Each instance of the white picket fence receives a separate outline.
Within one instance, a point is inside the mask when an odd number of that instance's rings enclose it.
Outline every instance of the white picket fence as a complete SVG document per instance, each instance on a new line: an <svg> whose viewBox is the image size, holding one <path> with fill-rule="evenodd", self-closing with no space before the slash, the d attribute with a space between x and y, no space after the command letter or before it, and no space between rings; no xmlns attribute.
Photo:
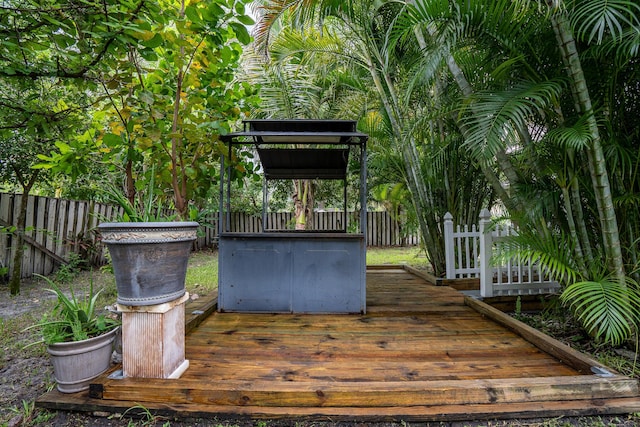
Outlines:
<svg viewBox="0 0 640 427"><path fill-rule="evenodd" d="M457 225L454 230L453 217L448 211L444 217L444 231L446 258L446 279L473 278L480 278L480 297L487 297L509 295L524 295L554 293L559 290L560 285L550 277L538 263L520 263L516 260L510 260L504 265L492 265L491 259L493 254L500 250L500 242L504 237L517 234L517 230L512 226L498 224L492 227L490 212L485 208L480 215L479 224L471 227Z"/></svg>

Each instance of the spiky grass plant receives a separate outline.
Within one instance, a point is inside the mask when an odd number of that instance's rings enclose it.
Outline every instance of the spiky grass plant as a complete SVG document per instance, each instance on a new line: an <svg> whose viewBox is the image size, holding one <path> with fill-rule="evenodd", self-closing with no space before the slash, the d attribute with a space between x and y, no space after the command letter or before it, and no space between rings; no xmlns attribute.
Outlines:
<svg viewBox="0 0 640 427"><path fill-rule="evenodd" d="M77 297L72 289L69 297L49 278L41 276L51 288L47 290L55 295L57 299L56 304L50 313L45 313L40 322L26 329L39 328L42 332L42 340L31 344L33 345L42 342L48 345L53 343L79 341L98 336L115 328L120 323L102 313L97 313L96 304L101 291L94 292L93 282L91 282L88 293L84 298Z"/></svg>

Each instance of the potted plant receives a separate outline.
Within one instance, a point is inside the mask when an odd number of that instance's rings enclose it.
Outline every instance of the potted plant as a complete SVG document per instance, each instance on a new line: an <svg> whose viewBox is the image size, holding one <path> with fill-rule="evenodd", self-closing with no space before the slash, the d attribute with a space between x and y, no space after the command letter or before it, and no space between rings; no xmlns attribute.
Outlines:
<svg viewBox="0 0 640 427"><path fill-rule="evenodd" d="M58 298L51 312L44 315L42 321L26 329L39 328L42 334L42 339L35 344L44 342L51 357L58 391L65 393L73 393L88 389L91 381L109 369L115 339L119 324L118 320L114 319L103 313L97 313L96 304L101 291L94 292L92 281L88 293L84 298L77 297L72 289L69 297L50 279L42 277L52 287L48 290Z"/></svg>
<svg viewBox="0 0 640 427"><path fill-rule="evenodd" d="M122 305L133 306L155 305L175 300L185 295L185 280L188 261L193 241L197 238L198 222L182 221L175 222L168 219L163 220L154 214L153 181L151 181L147 194L147 199L141 204L142 208L138 210L118 190L111 191L111 198L123 208L122 222L101 223L98 227L102 241L108 248L110 254L118 291L117 302Z"/></svg>

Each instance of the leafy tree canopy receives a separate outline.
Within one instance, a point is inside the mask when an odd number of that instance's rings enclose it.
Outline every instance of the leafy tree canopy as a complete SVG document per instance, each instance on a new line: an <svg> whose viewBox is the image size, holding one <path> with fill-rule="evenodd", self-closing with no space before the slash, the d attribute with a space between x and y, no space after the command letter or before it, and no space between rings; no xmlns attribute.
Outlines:
<svg viewBox="0 0 640 427"><path fill-rule="evenodd" d="M0 7L0 171L3 186L28 195L49 169L71 179L85 178L99 170L112 170L102 178L114 187L124 183L124 191L132 202L141 190L157 193L184 218L196 199L206 196L216 174L215 166L219 163L218 134L225 132L241 117L244 99L255 103L252 86L235 83L234 76L243 46L251 40L246 26L254 21L244 13L246 0L81 0L5 0ZM11 284L12 293L19 292L20 268L14 268ZM25 203L18 219L17 234L19 239L23 231ZM16 251L14 265L20 265L21 251ZM245 173L247 168L238 164L238 173Z"/></svg>
<svg viewBox="0 0 640 427"><path fill-rule="evenodd" d="M41 147L39 169L51 169L75 180L91 174L98 163L107 166L132 203L140 190L155 191L184 217L189 205L197 198L205 198L213 182L221 151L216 136L228 131L256 99L253 87L235 82L234 77L244 45L251 41L247 28L253 21L245 12L245 0L185 1L155 0L151 1L107 0L102 2L53 0L46 2L5 2L0 11L0 30L7 42L0 47L0 80L13 87L47 79L51 84L67 87L59 96L83 90L91 116L74 136L56 139L54 148ZM28 119L23 124L30 133L34 123ZM8 109L16 108L16 102L7 102ZM238 166L238 173L247 172L245 166ZM155 182L155 188L148 188L148 182ZM34 115L27 111L26 118Z"/></svg>

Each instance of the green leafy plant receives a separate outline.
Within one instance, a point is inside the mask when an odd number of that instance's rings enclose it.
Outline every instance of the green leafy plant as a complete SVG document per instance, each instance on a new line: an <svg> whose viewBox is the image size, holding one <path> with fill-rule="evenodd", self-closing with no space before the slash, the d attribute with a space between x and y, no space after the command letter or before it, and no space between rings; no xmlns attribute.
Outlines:
<svg viewBox="0 0 640 427"><path fill-rule="evenodd" d="M72 252L68 256L68 263L61 265L55 273L55 277L58 282L65 283L69 283L75 278L86 263L86 260L82 258L79 254Z"/></svg>
<svg viewBox="0 0 640 427"><path fill-rule="evenodd" d="M540 263L544 272L562 284L575 282L585 277L577 263L573 246L570 239L561 231L554 233L548 230L529 229L525 226L519 228L517 235L505 236L501 237L498 249L492 254L491 263L495 265L504 265L511 260L523 264L529 264Z"/></svg>
<svg viewBox="0 0 640 427"><path fill-rule="evenodd" d="M42 332L42 340L31 344L32 345L42 342L48 345L53 343L79 341L95 337L110 331L120 324L117 320L96 311L96 304L101 291L94 292L93 282L91 282L88 294L83 298L77 297L71 288L71 295L67 296L53 281L46 277L40 276L51 286L50 291L57 297L57 301L51 313L46 313L40 322L25 329L40 328Z"/></svg>
<svg viewBox="0 0 640 427"><path fill-rule="evenodd" d="M521 296L518 296L515 303L515 310L514 317L519 320L522 318L522 303Z"/></svg>
<svg viewBox="0 0 640 427"><path fill-rule="evenodd" d="M578 319L593 337L615 346L622 344L625 340L629 339L640 324L640 291L636 282L627 277L624 284L613 278L605 277L600 279L576 282L568 286L561 295L561 301L570 307Z"/></svg>
<svg viewBox="0 0 640 427"><path fill-rule="evenodd" d="M500 251L492 257L492 262L499 263L511 259L529 262L539 262L548 275L565 285L560 298L562 304L570 309L585 330L595 339L614 346L621 345L637 331L640 324L640 290L637 282L628 276L622 281L612 275L606 275L606 263L595 262L588 266L576 253L576 248L569 236L561 232L553 233L549 230L542 232L521 228L519 235L504 237L501 241ZM603 254L595 258L605 260Z"/></svg>

